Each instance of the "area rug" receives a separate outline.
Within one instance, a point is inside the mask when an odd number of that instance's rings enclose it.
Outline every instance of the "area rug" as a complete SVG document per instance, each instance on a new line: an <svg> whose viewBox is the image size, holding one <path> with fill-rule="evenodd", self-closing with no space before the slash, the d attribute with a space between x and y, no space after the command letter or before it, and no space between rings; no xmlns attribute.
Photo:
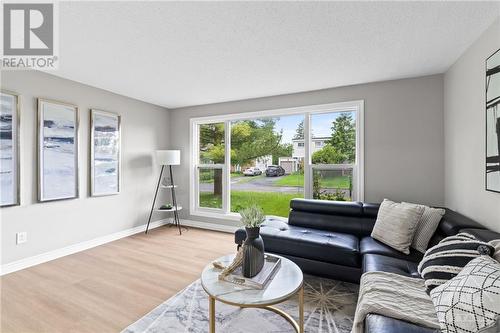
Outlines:
<svg viewBox="0 0 500 333"><path fill-rule="evenodd" d="M304 320L306 333L317 333L324 332L347 333L351 331L358 294L358 285L310 276L304 276L304 300ZM157 333L164 332L173 333L188 332L201 333L208 332L208 298L199 279L173 297L163 303L139 320L125 329L122 333ZM266 333L275 333L294 332L292 326L282 317L267 310L255 309L242 309L221 303L216 301L216 331L228 333L247 333L251 332ZM275 306L284 310L298 320L298 296Z"/></svg>

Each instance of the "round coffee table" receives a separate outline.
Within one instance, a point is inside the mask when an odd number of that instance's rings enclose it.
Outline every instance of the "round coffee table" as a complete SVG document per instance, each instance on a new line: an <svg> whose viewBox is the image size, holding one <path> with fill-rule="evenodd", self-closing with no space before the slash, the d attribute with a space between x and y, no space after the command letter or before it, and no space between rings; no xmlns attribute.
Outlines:
<svg viewBox="0 0 500 333"><path fill-rule="evenodd" d="M304 333L304 319L303 308L304 304L303 283L303 274L299 267L294 263L288 259L281 257L281 265L278 271L272 279L267 285L265 289L259 290L219 280L218 276L222 270L214 268L212 264L207 265L202 273L201 279L202 285L209 297L209 321L210 333L215 333L215 300L228 304L244 308L256 308L270 310L281 316L285 319L293 326L297 333ZM295 321L290 315L272 305L284 302L294 296L297 292L299 296L299 322ZM233 261L235 255L226 255L216 260L227 266Z"/></svg>

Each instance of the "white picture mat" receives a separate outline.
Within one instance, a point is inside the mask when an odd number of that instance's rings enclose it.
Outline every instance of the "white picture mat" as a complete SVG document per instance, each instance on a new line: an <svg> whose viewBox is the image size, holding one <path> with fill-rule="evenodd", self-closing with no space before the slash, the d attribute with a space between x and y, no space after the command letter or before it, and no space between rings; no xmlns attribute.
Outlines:
<svg viewBox="0 0 500 333"><path fill-rule="evenodd" d="M39 196L39 201L47 201L69 199L78 197L78 111L77 107L69 104L49 100L39 99L39 121L38 128Z"/></svg>

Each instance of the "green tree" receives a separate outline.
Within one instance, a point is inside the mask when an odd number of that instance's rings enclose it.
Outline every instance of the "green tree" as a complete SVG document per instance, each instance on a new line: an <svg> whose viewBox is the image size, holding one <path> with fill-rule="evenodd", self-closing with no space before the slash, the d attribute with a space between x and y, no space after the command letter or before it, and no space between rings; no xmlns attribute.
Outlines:
<svg viewBox="0 0 500 333"><path fill-rule="evenodd" d="M204 164L219 164L224 163L224 123L217 123L215 124L204 124L200 126L200 162ZM214 169L214 195L218 196L222 195L222 169Z"/></svg>
<svg viewBox="0 0 500 333"><path fill-rule="evenodd" d="M283 148L281 145L282 133L274 130L276 120L267 118L256 121L248 120L236 122L232 125L231 136L231 163L234 165L244 165L251 162L256 159L263 156L279 154Z"/></svg>
<svg viewBox="0 0 500 333"><path fill-rule="evenodd" d="M257 121L249 120L239 121L232 124L231 129L231 163L234 164L244 165L260 157L268 155L280 154L287 149L286 145L281 145L282 133L274 131L275 123L275 119L262 119ZM223 123L205 124L200 126L200 162L210 164L210 163L221 164L225 162L224 127Z"/></svg>
<svg viewBox="0 0 500 333"><path fill-rule="evenodd" d="M200 162L204 164L219 163L224 163L224 123L217 123L215 124L204 124L200 126Z"/></svg>
<svg viewBox="0 0 500 333"><path fill-rule="evenodd" d="M351 162L355 162L356 137L356 133L355 124L351 113L346 112L340 114L333 122L331 127L332 131L332 137L329 142L330 145L335 148L336 152L344 156L346 159L337 163Z"/></svg>
<svg viewBox="0 0 500 333"><path fill-rule="evenodd" d="M295 135L293 137L294 140L300 139L304 139L304 120L303 120L298 124Z"/></svg>
<svg viewBox="0 0 500 333"><path fill-rule="evenodd" d="M343 163L346 159L347 155L341 153L334 147L330 144L327 144L321 149L317 151L312 154L312 164L339 164Z"/></svg>

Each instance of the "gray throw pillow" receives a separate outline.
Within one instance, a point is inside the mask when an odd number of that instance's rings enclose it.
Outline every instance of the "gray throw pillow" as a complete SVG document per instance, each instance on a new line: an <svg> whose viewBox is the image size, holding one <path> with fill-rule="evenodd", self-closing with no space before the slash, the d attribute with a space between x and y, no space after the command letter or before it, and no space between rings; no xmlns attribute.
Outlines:
<svg viewBox="0 0 500 333"><path fill-rule="evenodd" d="M458 275L447 282L433 289L430 294L436 310L437 317L443 333L470 332L468 333L485 332L491 332L497 321L497 319L500 314L500 264L492 258L488 256L480 256L469 262ZM490 329L485 331L486 327Z"/></svg>
<svg viewBox="0 0 500 333"><path fill-rule="evenodd" d="M397 250L406 254L410 253L410 247L419 221L424 211L424 208L420 206L412 206L394 202L385 198L379 209L376 222L372 232L371 237Z"/></svg>
<svg viewBox="0 0 500 333"><path fill-rule="evenodd" d="M424 211L417 225L416 231L412 242L411 247L417 250L424 254L428 246L429 242L436 230L442 218L445 213L445 209L436 208L432 208L424 205L420 205L411 203L403 202L404 205L415 206L419 206L424 208Z"/></svg>

